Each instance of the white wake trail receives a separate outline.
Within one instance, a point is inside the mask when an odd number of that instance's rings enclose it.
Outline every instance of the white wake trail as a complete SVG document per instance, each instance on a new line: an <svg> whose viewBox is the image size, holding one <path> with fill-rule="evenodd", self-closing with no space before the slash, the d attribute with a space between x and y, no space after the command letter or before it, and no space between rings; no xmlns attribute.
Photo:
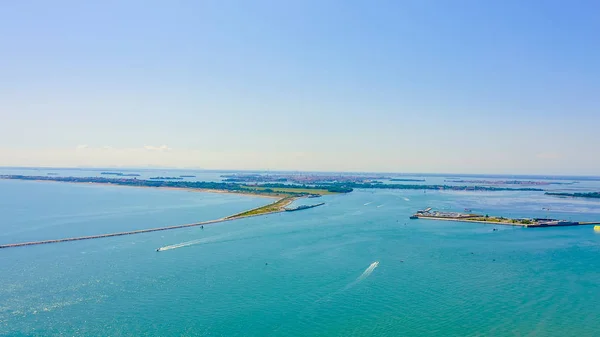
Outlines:
<svg viewBox="0 0 600 337"><path fill-rule="evenodd" d="M410 201L410 199L406 197L404 197L402 198L406 201Z"/></svg>
<svg viewBox="0 0 600 337"><path fill-rule="evenodd" d="M199 239L181 243L172 245L170 245L158 248L157 251L163 251L180 248L196 244L199 244L207 241L207 239L205 238L203 239Z"/></svg>
<svg viewBox="0 0 600 337"><path fill-rule="evenodd" d="M356 282L359 282L363 280L372 274L374 270L378 267L379 263L379 261L375 261L357 278Z"/></svg>
<svg viewBox="0 0 600 337"><path fill-rule="evenodd" d="M156 250L159 251L165 251L189 246L198 244L209 243L220 241L223 239L239 236L239 234L243 234L249 231L247 230L241 230L243 231L232 232L224 234L212 236L204 238L189 241L171 245L161 247Z"/></svg>
<svg viewBox="0 0 600 337"><path fill-rule="evenodd" d="M377 208L383 207L385 204L380 204L382 205L378 205Z"/></svg>
<svg viewBox="0 0 600 337"><path fill-rule="evenodd" d="M352 287L358 283L369 277L378 266L379 265L379 261L375 261L369 265L358 278L349 284L344 288L339 291L345 291Z"/></svg>
<svg viewBox="0 0 600 337"><path fill-rule="evenodd" d="M363 205L365 206L370 204L373 202L368 202Z"/></svg>

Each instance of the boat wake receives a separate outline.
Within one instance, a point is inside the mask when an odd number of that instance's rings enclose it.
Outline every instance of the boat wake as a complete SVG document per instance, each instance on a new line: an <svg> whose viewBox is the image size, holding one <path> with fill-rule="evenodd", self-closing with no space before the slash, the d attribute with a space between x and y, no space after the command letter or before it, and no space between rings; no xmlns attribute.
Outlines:
<svg viewBox="0 0 600 337"><path fill-rule="evenodd" d="M378 267L379 263L379 261L375 261L357 278L356 282L359 282L365 279L372 274L374 270Z"/></svg>
<svg viewBox="0 0 600 337"><path fill-rule="evenodd" d="M330 301L332 297L333 297L351 288L365 279L370 276L373 272L378 266L379 265L379 261L375 261L368 266L358 278L353 281L344 287L330 294L320 298L315 301L315 303Z"/></svg>
<svg viewBox="0 0 600 337"><path fill-rule="evenodd" d="M248 231L240 231L219 235L217 235L200 239L193 240L176 244L161 247L155 250L160 252L180 248L186 247L199 244L211 243L221 241L225 239L231 238L240 234L247 232Z"/></svg>
<svg viewBox="0 0 600 337"><path fill-rule="evenodd" d="M373 202L368 202L363 205L365 206L370 204Z"/></svg>
<svg viewBox="0 0 600 337"><path fill-rule="evenodd" d="M378 267L379 263L379 261L374 261L376 262L371 263L356 280L346 286L343 290L346 290L350 288L359 283L371 275L376 268Z"/></svg>
<svg viewBox="0 0 600 337"><path fill-rule="evenodd" d="M378 205L377 208L383 207L385 204L380 204L382 205Z"/></svg>
<svg viewBox="0 0 600 337"><path fill-rule="evenodd" d="M404 197L402 198L406 201L410 201L410 199L406 197Z"/></svg>
<svg viewBox="0 0 600 337"><path fill-rule="evenodd" d="M157 251L165 251L180 248L189 246L206 242L207 239L206 238L204 239L199 239L181 243L172 245L170 245L158 248Z"/></svg>

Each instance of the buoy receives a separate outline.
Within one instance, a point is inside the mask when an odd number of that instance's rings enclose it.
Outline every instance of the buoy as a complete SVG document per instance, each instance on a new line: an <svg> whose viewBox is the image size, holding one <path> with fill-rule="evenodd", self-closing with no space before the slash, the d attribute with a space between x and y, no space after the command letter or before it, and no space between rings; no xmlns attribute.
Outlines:
<svg viewBox="0 0 600 337"><path fill-rule="evenodd" d="M594 227L594 231L600 232L600 225L595 225Z"/></svg>

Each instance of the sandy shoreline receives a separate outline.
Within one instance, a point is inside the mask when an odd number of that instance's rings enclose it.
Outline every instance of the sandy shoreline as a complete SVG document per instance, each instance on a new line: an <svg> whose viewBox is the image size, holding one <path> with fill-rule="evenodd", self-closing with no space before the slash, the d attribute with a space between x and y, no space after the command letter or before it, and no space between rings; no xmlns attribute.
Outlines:
<svg viewBox="0 0 600 337"><path fill-rule="evenodd" d="M119 187L142 188L160 189L169 190L178 190L191 192L212 193L226 194L239 195L253 197L275 199L282 199L278 196L264 195L252 193L245 193L237 191L220 190L212 189L189 188L175 187L165 187L143 186L122 185L109 183L87 182L73 182L67 181L45 180L20 180L24 181L45 182L58 183L77 184L88 185L93 185L108 186ZM2 179L5 180L19 180L17 179Z"/></svg>

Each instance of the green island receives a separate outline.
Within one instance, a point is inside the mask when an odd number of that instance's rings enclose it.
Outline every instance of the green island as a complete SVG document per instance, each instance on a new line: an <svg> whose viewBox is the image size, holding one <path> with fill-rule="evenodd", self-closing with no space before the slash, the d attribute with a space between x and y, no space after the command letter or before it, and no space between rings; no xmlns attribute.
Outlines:
<svg viewBox="0 0 600 337"><path fill-rule="evenodd" d="M431 185L403 184L391 184L356 182L342 182L332 181L315 184L294 184L272 183L253 184L234 182L184 181L180 178L175 180L161 180L174 177L154 177L147 180L134 178L108 177L72 177L48 176L1 175L0 179L5 179L83 183L110 184L124 186L170 188L193 189L208 191L250 194L275 197L321 195L351 192L355 189L388 189L411 190L440 190L463 191L544 191L538 188L515 188L479 186Z"/></svg>
<svg viewBox="0 0 600 337"><path fill-rule="evenodd" d="M147 179L156 180L180 180L184 179L181 177L166 177L159 176L155 177L151 177Z"/></svg>
<svg viewBox="0 0 600 337"><path fill-rule="evenodd" d="M596 192L578 193L573 193L553 192L546 192L545 195L555 196L564 197L585 198L595 198L600 199L600 192Z"/></svg>
<svg viewBox="0 0 600 337"><path fill-rule="evenodd" d="M425 179L421 179L403 178L391 178L390 181L397 182L422 182L426 181Z"/></svg>
<svg viewBox="0 0 600 337"><path fill-rule="evenodd" d="M394 184L372 183L346 182L341 183L335 182L322 182L317 185L300 185L276 183L267 183L246 186L255 186L271 188L298 188L321 189L325 189L334 193L346 193L351 192L355 189L388 189L411 190L440 190L463 191L544 191L543 189L537 188L511 188L501 187L479 186L467 186L445 185L429 185L407 184Z"/></svg>
<svg viewBox="0 0 600 337"><path fill-rule="evenodd" d="M275 184L277 186L270 186L269 184L259 185L248 185L237 183L211 182L199 181L186 181L178 180L174 181L154 179L150 180L100 177L67 177L45 176L5 175L0 175L0 179L65 182L72 183L107 184L113 185L139 187L174 188L204 191L211 192L224 192L264 196L280 198L292 196L297 197L312 196L316 196L339 193L347 193L352 191L352 189L334 185L314 185L316 186Z"/></svg>
<svg viewBox="0 0 600 337"><path fill-rule="evenodd" d="M136 173L131 173L113 172L102 172L99 174L104 175L122 176L131 177L136 177L141 175Z"/></svg>
<svg viewBox="0 0 600 337"><path fill-rule="evenodd" d="M580 222L546 218L521 218L513 219L500 216L479 215L477 214L453 212L447 212L432 210L432 208L426 208L428 209L418 211L409 218L412 219L420 219L439 220L465 222L491 224L506 225L528 227L555 227L568 226L591 225L599 224L596 222Z"/></svg>

